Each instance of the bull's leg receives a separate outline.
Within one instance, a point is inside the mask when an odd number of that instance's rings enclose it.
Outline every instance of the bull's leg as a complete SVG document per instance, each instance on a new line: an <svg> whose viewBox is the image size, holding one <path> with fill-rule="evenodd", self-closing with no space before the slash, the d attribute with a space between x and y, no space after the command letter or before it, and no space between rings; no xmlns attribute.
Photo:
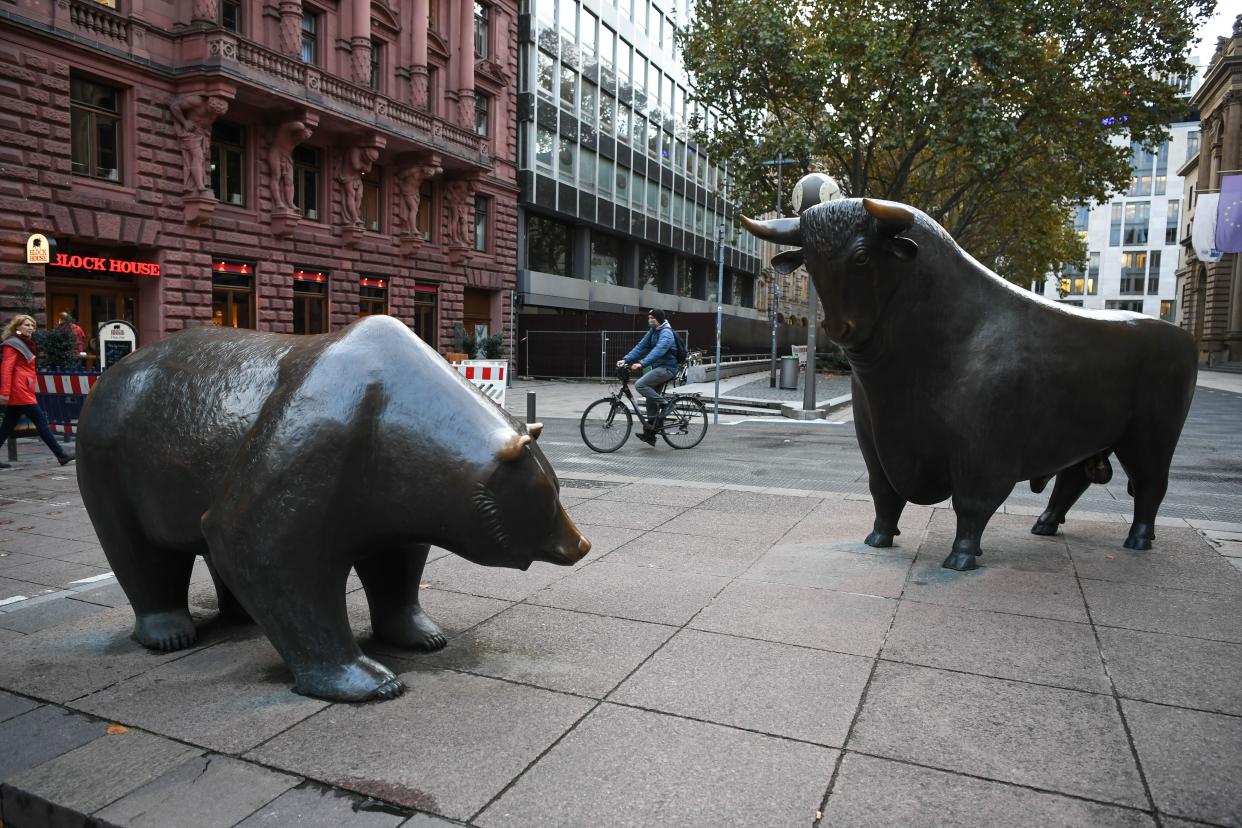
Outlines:
<svg viewBox="0 0 1242 828"><path fill-rule="evenodd" d="M952 502L957 519L957 532L951 552L943 563L942 567L961 571L972 570L978 568L977 557L982 554L980 546L981 537L990 518L1002 504L1012 489L1012 485L998 486L989 490L973 490L961 493L955 491Z"/></svg>
<svg viewBox="0 0 1242 828"><path fill-rule="evenodd" d="M1116 448L1117 457L1130 478L1130 490L1134 499L1134 512L1132 524L1123 545L1127 548L1141 551L1150 550L1155 536L1155 520L1158 509L1167 491L1172 449L1163 450L1157 445L1142 445L1142 440L1127 440Z"/></svg>
<svg viewBox="0 0 1242 828"><path fill-rule="evenodd" d="M415 544L408 547L383 551L367 559L355 563L355 568L363 585L371 612L372 628L377 639L399 647L428 651L438 650L445 646L446 639L442 630L421 607L419 601L419 586L429 550L429 544Z"/></svg>
<svg viewBox="0 0 1242 828"><path fill-rule="evenodd" d="M148 543L137 525L124 517L97 509L96 532L111 568L135 612L135 624L132 637L145 648L161 651L174 651L193 645L196 640L196 631L188 609L188 589L195 556L187 553L160 548Z"/></svg>
<svg viewBox="0 0 1242 828"><path fill-rule="evenodd" d="M1090 485L1084 463L1076 463L1056 474L1056 482L1046 510L1041 514L1031 529L1032 534L1048 536L1055 535L1060 524L1064 523L1067 512Z"/></svg>
<svg viewBox="0 0 1242 828"><path fill-rule="evenodd" d="M875 449L868 410L864 403L855 402L856 433L868 472L868 483L875 513L872 532L864 539L864 544L878 548L892 547L895 536L900 535L898 523L907 501L894 489L882 467ZM865 400L858 392L855 386L855 400Z"/></svg>

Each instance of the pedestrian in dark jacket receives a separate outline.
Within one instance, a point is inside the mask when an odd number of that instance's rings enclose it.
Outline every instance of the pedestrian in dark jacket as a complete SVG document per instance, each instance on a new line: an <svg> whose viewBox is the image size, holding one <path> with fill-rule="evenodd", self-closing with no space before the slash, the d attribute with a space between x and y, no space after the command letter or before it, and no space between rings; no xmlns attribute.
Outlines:
<svg viewBox="0 0 1242 828"><path fill-rule="evenodd" d="M38 404L36 395L37 383L36 365L37 347L32 338L38 323L29 315L17 315L4 327L0 351L0 405L6 406L0 428L0 446L6 442L23 415L34 424L41 438L57 457L62 466L74 460L74 453L65 451L51 431L44 413ZM10 468L9 464L0 462L0 468Z"/></svg>
<svg viewBox="0 0 1242 828"><path fill-rule="evenodd" d="M651 366L650 370L635 383L635 388L646 400L647 422L642 433L635 436L644 442L654 445L660 419L660 408L664 401L658 390L672 378L677 370L675 335L662 310L653 308L648 315L648 331L636 346L617 363L619 367L631 362L633 371L641 371L644 367Z"/></svg>

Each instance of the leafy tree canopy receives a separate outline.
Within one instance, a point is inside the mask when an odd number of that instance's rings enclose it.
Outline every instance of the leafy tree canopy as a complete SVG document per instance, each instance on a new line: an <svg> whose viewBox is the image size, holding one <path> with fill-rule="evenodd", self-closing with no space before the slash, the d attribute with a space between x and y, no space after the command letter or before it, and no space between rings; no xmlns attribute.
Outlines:
<svg viewBox="0 0 1242 828"><path fill-rule="evenodd" d="M1186 106L1169 81L1191 72L1186 58L1194 32L1216 5L1212 0L815 0L698 0L694 20L678 35L699 101L722 113L714 132L699 137L717 158L731 159L731 198L753 214L773 209L777 171L760 163L781 153L799 163L784 170L786 186L804 172L819 169L837 178L847 195L885 198L917 206L938 221L974 256L1014 282L1029 283L1067 263L1083 263L1086 249L1067 224L1071 205L1103 200L1129 183L1129 139L1152 147L1167 138L1167 124L1186 118Z"/></svg>

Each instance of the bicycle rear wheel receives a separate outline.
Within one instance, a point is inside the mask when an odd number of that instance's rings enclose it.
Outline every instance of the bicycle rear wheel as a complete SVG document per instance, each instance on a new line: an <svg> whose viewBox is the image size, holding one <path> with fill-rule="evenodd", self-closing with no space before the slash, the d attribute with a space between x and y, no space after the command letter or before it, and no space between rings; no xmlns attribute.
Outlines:
<svg viewBox="0 0 1242 828"><path fill-rule="evenodd" d="M632 428L632 416L629 410L619 401L613 398L604 398L593 403L585 410L580 422L580 432L585 444L595 452L608 453L618 450L627 440Z"/></svg>
<svg viewBox="0 0 1242 828"><path fill-rule="evenodd" d="M707 431L707 413L705 405L698 399L691 397L677 398L672 409L663 422L661 435L666 443L674 449L687 449L692 448L701 442Z"/></svg>

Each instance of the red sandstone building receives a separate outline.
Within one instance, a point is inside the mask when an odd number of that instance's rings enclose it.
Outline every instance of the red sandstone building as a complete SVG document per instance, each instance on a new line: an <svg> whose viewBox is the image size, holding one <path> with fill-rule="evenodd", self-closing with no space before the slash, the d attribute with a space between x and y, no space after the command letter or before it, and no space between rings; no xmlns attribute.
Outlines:
<svg viewBox="0 0 1242 828"><path fill-rule="evenodd" d="M450 351L456 322L509 336L515 269L517 195L514 149L516 0L378 0L352 3L242 0L0 0L0 310L7 315L33 299L48 322L67 309L89 333L109 318L133 321L142 345L185 327L210 323L290 333L324 333L372 312L393 314L440 351ZM34 231L56 242L51 265L26 265L25 240Z"/></svg>

